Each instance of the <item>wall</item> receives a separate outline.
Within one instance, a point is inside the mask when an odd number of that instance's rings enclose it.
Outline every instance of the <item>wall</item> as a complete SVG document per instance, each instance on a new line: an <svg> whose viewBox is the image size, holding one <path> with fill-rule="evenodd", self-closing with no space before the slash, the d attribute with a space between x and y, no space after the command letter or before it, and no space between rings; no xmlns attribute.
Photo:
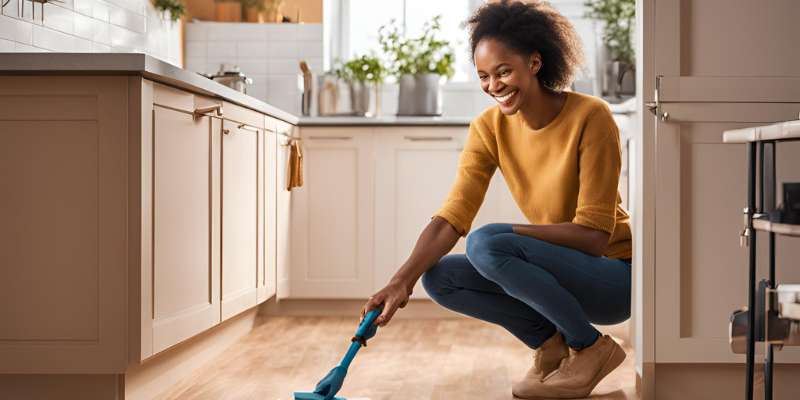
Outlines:
<svg viewBox="0 0 800 400"><path fill-rule="evenodd" d="M186 68L195 72L214 73L218 71L221 63L237 64L243 72L255 82L248 89L248 94L291 113L300 114L300 92L298 88L299 60L306 60L314 73L320 73L322 68L322 26L318 24L269 24L206 22L187 23L186 36Z"/></svg>
<svg viewBox="0 0 800 400"><path fill-rule="evenodd" d="M162 20L160 15L147 0L64 0L58 3L44 5L44 22L42 22L42 6L29 0L10 0L0 14L0 52L141 52L182 67L181 23ZM35 19L31 10L33 4ZM23 12L19 12L21 4Z"/></svg>

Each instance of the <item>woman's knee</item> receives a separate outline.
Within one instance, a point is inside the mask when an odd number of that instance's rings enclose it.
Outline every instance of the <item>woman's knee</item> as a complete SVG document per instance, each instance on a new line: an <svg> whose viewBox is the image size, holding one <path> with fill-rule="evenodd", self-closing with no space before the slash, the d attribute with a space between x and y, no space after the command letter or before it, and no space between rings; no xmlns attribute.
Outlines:
<svg viewBox="0 0 800 400"><path fill-rule="evenodd" d="M494 235L505 233L514 233L511 224L503 223L491 223L486 225L485 225L480 228L469 233L466 240L467 256L471 252L475 253L475 252L483 249Z"/></svg>
<svg viewBox="0 0 800 400"><path fill-rule="evenodd" d="M466 255L468 259L479 273L486 278L494 281L501 273L500 271L512 254L512 244L508 241L511 239L508 235L496 234L494 235L475 238L470 242L468 240Z"/></svg>
<svg viewBox="0 0 800 400"><path fill-rule="evenodd" d="M458 255L446 255L435 265L424 273L421 278L421 282L424 289L430 297L435 299L439 296L445 295L453 291L453 285L452 270L458 261Z"/></svg>

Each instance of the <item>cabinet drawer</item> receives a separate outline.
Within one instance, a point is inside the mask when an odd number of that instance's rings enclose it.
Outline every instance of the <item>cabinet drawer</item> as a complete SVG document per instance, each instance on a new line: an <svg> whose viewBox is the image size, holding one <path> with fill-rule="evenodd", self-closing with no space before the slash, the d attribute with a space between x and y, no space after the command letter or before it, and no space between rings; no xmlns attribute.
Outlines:
<svg viewBox="0 0 800 400"><path fill-rule="evenodd" d="M265 127L264 115L258 112L227 102L223 102L223 106L226 120L229 119L237 122L246 124L254 127L261 128Z"/></svg>
<svg viewBox="0 0 800 400"><path fill-rule="evenodd" d="M218 106L222 107L223 102L222 100L196 94L180 89L157 83L153 83L153 103L165 107L188 112L194 112L198 110L208 109L212 107Z"/></svg>

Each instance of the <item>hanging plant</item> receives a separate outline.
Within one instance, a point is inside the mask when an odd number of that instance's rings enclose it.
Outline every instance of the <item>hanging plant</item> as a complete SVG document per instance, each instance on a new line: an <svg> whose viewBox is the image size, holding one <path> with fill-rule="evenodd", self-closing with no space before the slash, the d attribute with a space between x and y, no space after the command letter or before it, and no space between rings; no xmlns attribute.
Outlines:
<svg viewBox="0 0 800 400"><path fill-rule="evenodd" d="M176 21L180 19L186 12L185 6L181 0L154 0L153 4L156 9L163 13L169 12L171 17L171 21Z"/></svg>
<svg viewBox="0 0 800 400"><path fill-rule="evenodd" d="M618 61L630 64L634 64L634 52L631 35L634 27L635 11L635 0L587 0L584 4L587 9L586 17L604 22L603 35L603 41L610 53L610 57L612 61Z"/></svg>

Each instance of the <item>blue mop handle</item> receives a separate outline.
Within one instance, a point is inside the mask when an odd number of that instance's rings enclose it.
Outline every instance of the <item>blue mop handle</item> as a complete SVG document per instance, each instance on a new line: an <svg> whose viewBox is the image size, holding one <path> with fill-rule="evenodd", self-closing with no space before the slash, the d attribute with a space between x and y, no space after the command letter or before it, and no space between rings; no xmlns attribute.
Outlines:
<svg viewBox="0 0 800 400"><path fill-rule="evenodd" d="M382 311L382 308L371 310L361 322L355 333L355 337L363 337L366 339L373 336L377 327L369 333L368 330ZM338 365L346 369L348 368L362 344L358 341L353 341L343 359Z"/></svg>

